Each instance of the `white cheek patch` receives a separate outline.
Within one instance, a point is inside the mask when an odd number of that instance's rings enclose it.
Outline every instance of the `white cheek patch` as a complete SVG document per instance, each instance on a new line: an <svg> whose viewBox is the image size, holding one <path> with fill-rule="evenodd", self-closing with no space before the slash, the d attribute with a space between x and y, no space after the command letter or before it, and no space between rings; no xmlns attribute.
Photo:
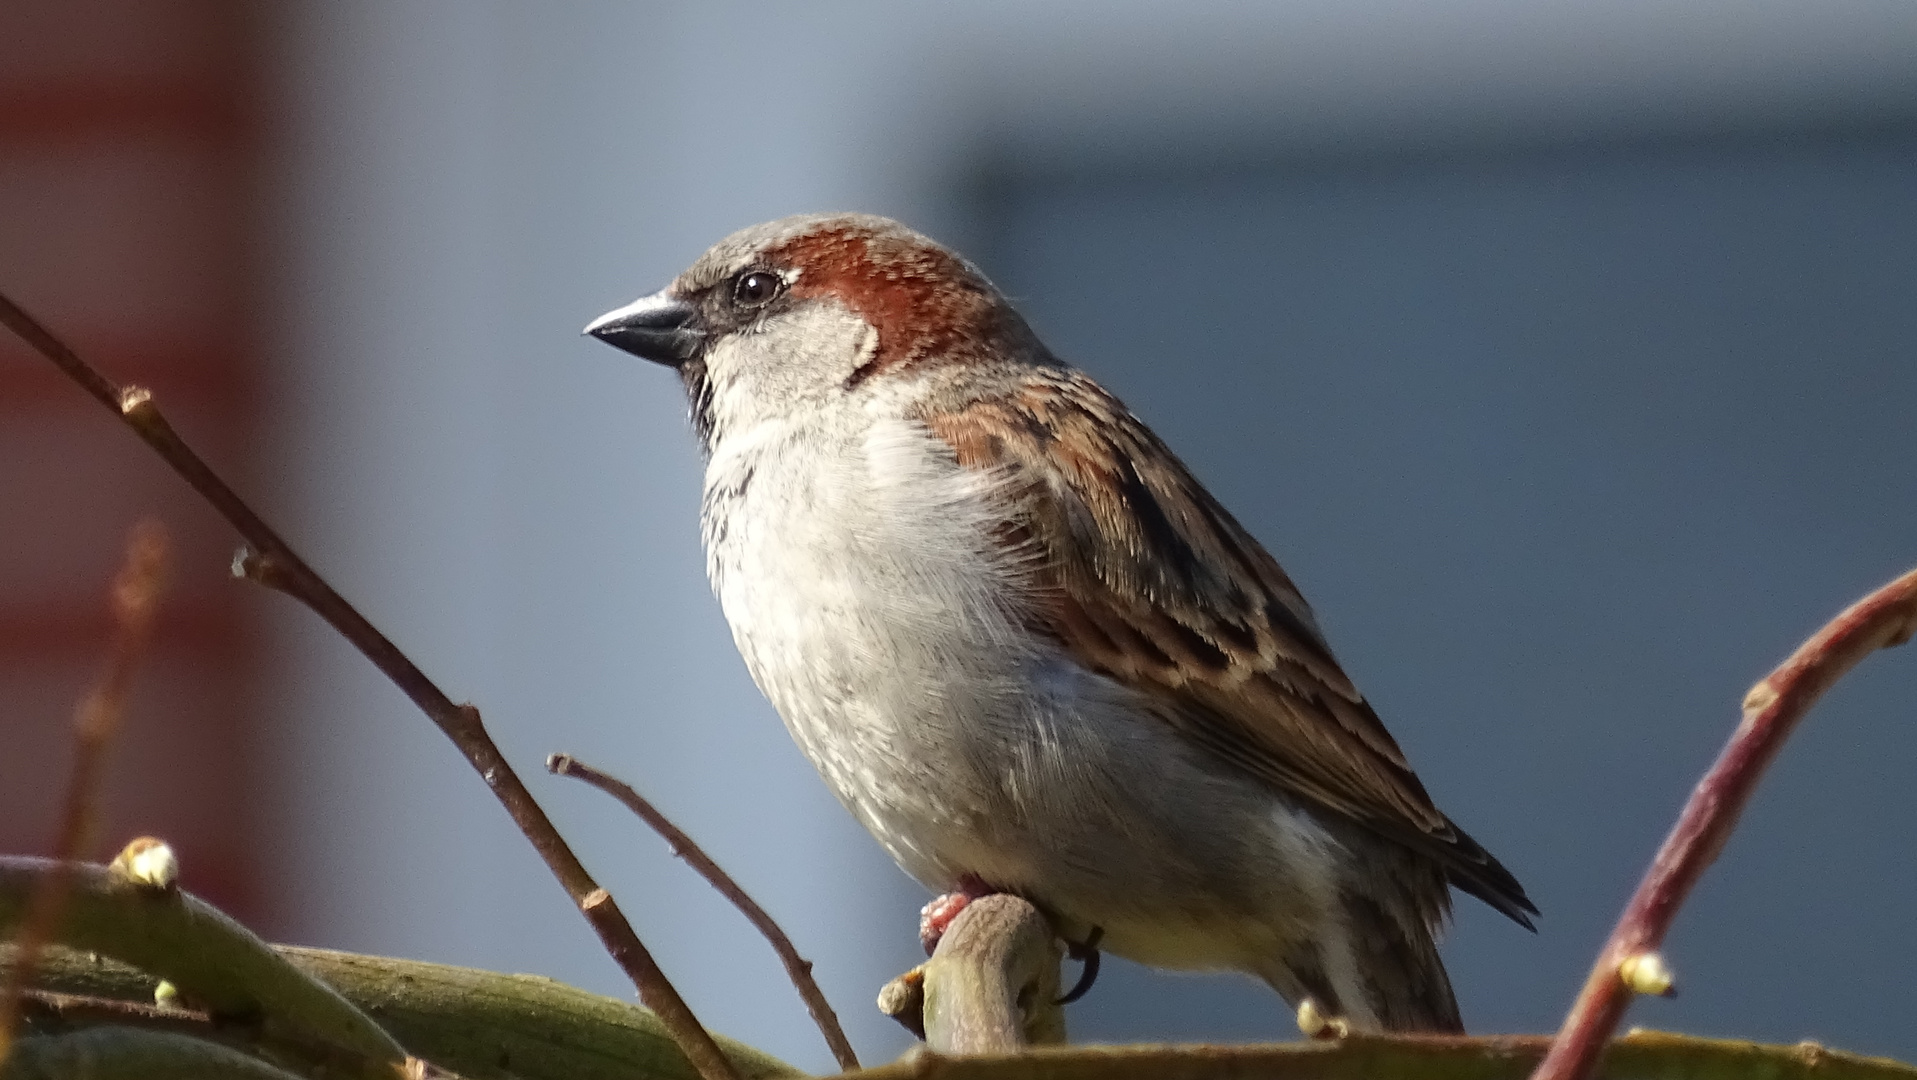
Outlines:
<svg viewBox="0 0 1917 1080"><path fill-rule="evenodd" d="M863 334L853 364L846 374L847 379L872 361L879 347L880 337L878 329L860 319Z"/></svg>
<svg viewBox="0 0 1917 1080"><path fill-rule="evenodd" d="M877 331L863 319L837 301L808 301L756 324L752 330L730 333L716 340L706 354L707 376L713 387L712 421L723 439L770 420L790 420L835 407L851 374L868 361L877 348Z"/></svg>

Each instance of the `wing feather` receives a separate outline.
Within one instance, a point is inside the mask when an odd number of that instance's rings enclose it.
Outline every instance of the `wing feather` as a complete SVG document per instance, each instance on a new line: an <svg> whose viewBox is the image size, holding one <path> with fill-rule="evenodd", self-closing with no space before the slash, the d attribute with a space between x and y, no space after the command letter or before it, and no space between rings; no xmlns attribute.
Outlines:
<svg viewBox="0 0 1917 1080"><path fill-rule="evenodd" d="M1088 667L1164 700L1166 716L1181 732L1259 778L1438 859L1454 883L1528 927L1535 909L1511 874L1436 808L1381 721L1336 662L1300 592L1280 567L1139 420L1086 376L1066 368L1032 369L1015 393L980 397L953 411L927 412L926 424L952 447L962 465L1001 473L1006 500L1005 542L1026 549L1039 576L1038 625Z"/></svg>

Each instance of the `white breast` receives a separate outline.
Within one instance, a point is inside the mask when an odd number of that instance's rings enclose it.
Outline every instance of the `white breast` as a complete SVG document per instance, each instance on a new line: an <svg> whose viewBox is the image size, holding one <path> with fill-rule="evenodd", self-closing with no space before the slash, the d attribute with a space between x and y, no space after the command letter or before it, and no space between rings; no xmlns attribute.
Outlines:
<svg viewBox="0 0 1917 1080"><path fill-rule="evenodd" d="M807 420L762 415L728 428L712 447L703 512L709 572L748 669L834 792L906 870L935 890L954 888L964 873L1035 898L1075 925L1103 927L1115 952L1164 966L1247 968L1273 950L1246 925L1302 926L1329 902L1331 838L1310 817L1253 779L1219 766L1160 716L1155 700L1082 667L1029 627L1023 606L1029 588L1018 556L1000 547L993 474L961 469L949 448L876 395L805 413Z"/></svg>
<svg viewBox="0 0 1917 1080"><path fill-rule="evenodd" d="M1016 616L1024 585L1016 563L994 544L990 475L960 468L949 449L917 422L883 414L884 402L868 400L804 423L768 418L718 441L707 470L704 518L710 575L748 669L834 791L910 872L939 882L956 863L970 868L988 855L972 850L1003 814L1006 732L1030 727L1034 683L1049 661Z"/></svg>

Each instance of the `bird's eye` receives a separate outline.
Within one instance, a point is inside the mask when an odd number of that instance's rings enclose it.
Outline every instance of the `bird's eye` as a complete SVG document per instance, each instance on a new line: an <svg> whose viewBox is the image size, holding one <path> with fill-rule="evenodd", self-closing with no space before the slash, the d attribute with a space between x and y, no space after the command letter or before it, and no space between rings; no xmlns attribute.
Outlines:
<svg viewBox="0 0 1917 1080"><path fill-rule="evenodd" d="M743 306L759 306L776 297L785 284L780 276L766 271L752 271L740 275L734 286L734 299Z"/></svg>

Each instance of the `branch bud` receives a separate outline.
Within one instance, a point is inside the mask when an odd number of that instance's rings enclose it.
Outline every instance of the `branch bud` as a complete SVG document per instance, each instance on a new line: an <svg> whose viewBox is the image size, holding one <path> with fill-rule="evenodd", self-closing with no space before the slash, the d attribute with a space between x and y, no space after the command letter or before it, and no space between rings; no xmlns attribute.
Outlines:
<svg viewBox="0 0 1917 1080"><path fill-rule="evenodd" d="M179 875L179 861L173 849L163 841L152 837L140 837L128 843L111 863L110 869L122 879L142 888L164 890L176 887Z"/></svg>
<svg viewBox="0 0 1917 1080"><path fill-rule="evenodd" d="M1655 996L1671 996L1675 993L1674 976L1659 953L1645 952L1630 956L1620 963L1618 970L1619 977L1634 994Z"/></svg>
<svg viewBox="0 0 1917 1080"><path fill-rule="evenodd" d="M1344 1018L1328 1016L1314 997L1306 996L1297 1008L1296 1019L1299 1029L1307 1038L1333 1040L1341 1040L1350 1034L1349 1022Z"/></svg>

